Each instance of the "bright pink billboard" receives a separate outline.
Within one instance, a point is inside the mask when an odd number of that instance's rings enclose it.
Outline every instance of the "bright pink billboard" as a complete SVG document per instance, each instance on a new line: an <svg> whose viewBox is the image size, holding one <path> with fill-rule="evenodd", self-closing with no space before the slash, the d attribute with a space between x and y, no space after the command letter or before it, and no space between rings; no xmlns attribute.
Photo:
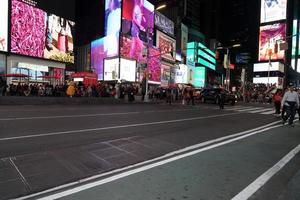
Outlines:
<svg viewBox="0 0 300 200"><path fill-rule="evenodd" d="M284 50L280 50L280 45L283 41L283 40L286 36L286 24L284 23L277 23L275 24L263 26L260 27L259 46L259 61L276 60L284 59L285 57L285 52Z"/></svg>
<svg viewBox="0 0 300 200"><path fill-rule="evenodd" d="M148 55L143 56L143 49L147 48L147 47L143 42L143 44L142 48L137 48L132 52L130 51L132 46L132 41L130 38L122 37L121 47L121 51L120 53L121 57L131 59L137 60L140 63L147 63L148 69L150 76L149 80L152 81L156 82L160 82L161 78L161 68L160 53L159 49L157 49L153 47L149 47Z"/></svg>

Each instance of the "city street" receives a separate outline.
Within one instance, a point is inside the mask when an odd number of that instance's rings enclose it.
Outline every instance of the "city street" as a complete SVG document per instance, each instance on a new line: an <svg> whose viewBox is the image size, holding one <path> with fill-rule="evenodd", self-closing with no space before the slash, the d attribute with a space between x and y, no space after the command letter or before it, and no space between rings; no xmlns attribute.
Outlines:
<svg viewBox="0 0 300 200"><path fill-rule="evenodd" d="M239 104L235 106L225 106L225 110L219 110L215 104L202 104L195 106L152 104L83 105L13 106L0 106L0 199L6 199L26 196L20 199L35 199L44 197L48 199L101 199L105 200L124 199L128 200L149 199L230 199L234 197L238 199L299 199L300 163L299 147L300 141L300 127L297 120L295 127L282 126L279 119L273 116L273 107L265 104Z"/></svg>

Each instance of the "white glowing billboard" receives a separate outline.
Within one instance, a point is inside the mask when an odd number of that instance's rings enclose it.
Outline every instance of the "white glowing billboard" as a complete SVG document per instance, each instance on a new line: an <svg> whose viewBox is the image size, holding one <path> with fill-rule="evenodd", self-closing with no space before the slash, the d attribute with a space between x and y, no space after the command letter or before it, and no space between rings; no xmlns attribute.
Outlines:
<svg viewBox="0 0 300 200"><path fill-rule="evenodd" d="M261 23L265 23L275 21L282 20L286 19L287 11L287 0L261 0L261 17L260 21Z"/></svg>
<svg viewBox="0 0 300 200"><path fill-rule="evenodd" d="M132 60L121 58L120 65L120 79L123 80L131 82L135 82L136 78L136 61L134 60Z"/></svg>
<svg viewBox="0 0 300 200"><path fill-rule="evenodd" d="M104 62L104 80L107 81L113 81L118 79L119 71L119 58L114 58L112 59L105 59Z"/></svg>

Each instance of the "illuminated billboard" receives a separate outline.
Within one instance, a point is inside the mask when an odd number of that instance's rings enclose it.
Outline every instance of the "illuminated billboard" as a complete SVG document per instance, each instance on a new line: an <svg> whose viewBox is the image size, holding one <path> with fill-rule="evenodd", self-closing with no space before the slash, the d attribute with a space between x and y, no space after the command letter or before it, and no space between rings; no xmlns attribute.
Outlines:
<svg viewBox="0 0 300 200"><path fill-rule="evenodd" d="M187 84L188 82L188 68L187 66L183 64L179 64L179 68L176 68L175 71L175 82L176 84L180 83L183 84Z"/></svg>
<svg viewBox="0 0 300 200"><path fill-rule="evenodd" d="M275 24L263 26L260 27L259 46L259 61L275 60L284 59L285 55L285 51L283 50L280 51L279 47L286 35L286 24L284 23L277 23Z"/></svg>
<svg viewBox="0 0 300 200"><path fill-rule="evenodd" d="M119 58L114 58L112 59L104 59L104 81L113 81L118 79L119 75Z"/></svg>
<svg viewBox="0 0 300 200"><path fill-rule="evenodd" d="M104 49L104 38L102 38L97 40L96 40L91 43L91 67L98 76L99 81L100 80L103 80L103 72L104 58L108 57L107 56L106 53Z"/></svg>
<svg viewBox="0 0 300 200"><path fill-rule="evenodd" d="M194 70L194 77L193 84L196 88L200 88L205 86L206 75L206 71L205 67L196 67Z"/></svg>
<svg viewBox="0 0 300 200"><path fill-rule="evenodd" d="M140 63L147 63L150 76L149 81L156 82L160 82L161 80L161 68L160 53L159 49L153 47L149 47L148 49L148 53L149 54L143 55L142 51L148 47L143 43L143 46L140 48L135 48L134 51L132 47L133 43L130 38L122 37L121 40L121 44L122 44L120 52L121 57L130 59L134 59ZM147 57L147 55L148 56L148 60Z"/></svg>
<svg viewBox="0 0 300 200"><path fill-rule="evenodd" d="M122 32L126 35L127 35L131 36L134 44L134 46L140 46L142 45L142 41L145 42L152 44L153 33L154 27L154 5L149 2L146 0L123 0L122 21ZM149 37L147 37L147 34L149 34Z"/></svg>
<svg viewBox="0 0 300 200"><path fill-rule="evenodd" d="M8 39L7 40L8 34L8 0L0 0L0 5L1 9L0 16L0 51L7 51Z"/></svg>
<svg viewBox="0 0 300 200"><path fill-rule="evenodd" d="M166 64L162 64L161 67L161 86L163 87L167 87L169 86L169 82L171 77L171 66Z"/></svg>
<svg viewBox="0 0 300 200"><path fill-rule="evenodd" d="M122 58L121 57L120 64L120 79L123 80L133 82L137 81L136 80L136 61L134 60L130 60Z"/></svg>
<svg viewBox="0 0 300 200"><path fill-rule="evenodd" d="M155 23L156 27L157 27L162 31L167 34L172 35L170 36L174 36L174 22L169 19L165 16L158 12L155 12Z"/></svg>
<svg viewBox="0 0 300 200"><path fill-rule="evenodd" d="M110 56L117 56L119 52L119 35L121 27L121 8L122 0L106 0L105 7L105 41L104 41L107 54Z"/></svg>
<svg viewBox="0 0 300 200"><path fill-rule="evenodd" d="M287 0L261 0L261 17L260 21L261 23L265 23L275 21L286 19L287 9Z"/></svg>
<svg viewBox="0 0 300 200"><path fill-rule="evenodd" d="M14 53L29 56L54 60L63 62L74 63L73 46L73 36L75 23L71 21L49 13L37 8L16 0L12 0L11 21L11 52Z"/></svg>
<svg viewBox="0 0 300 200"><path fill-rule="evenodd" d="M284 73L284 65L282 63L278 62L272 62L270 63L255 63L254 65L253 72L258 72L275 71L279 71Z"/></svg>
<svg viewBox="0 0 300 200"><path fill-rule="evenodd" d="M159 31L157 31L156 38L156 46L160 49L161 53L161 57L167 60L174 61L175 61L175 56L176 44L176 40Z"/></svg>

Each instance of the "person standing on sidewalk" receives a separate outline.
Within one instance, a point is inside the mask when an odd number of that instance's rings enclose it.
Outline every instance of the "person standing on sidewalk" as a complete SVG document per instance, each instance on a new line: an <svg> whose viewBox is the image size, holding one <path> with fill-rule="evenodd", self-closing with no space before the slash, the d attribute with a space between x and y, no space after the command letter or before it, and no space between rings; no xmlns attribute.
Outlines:
<svg viewBox="0 0 300 200"><path fill-rule="evenodd" d="M273 96L273 100L275 108L275 116L278 116L276 117L280 116L280 111L281 105L282 95L280 91L278 89L275 94Z"/></svg>
<svg viewBox="0 0 300 200"><path fill-rule="evenodd" d="M284 125L289 118L289 125L293 126L293 122L295 117L296 112L299 108L299 97L296 91L291 87L289 87L287 92L285 93L283 98L282 100L281 107L284 107L285 105L286 110L286 114L287 115L283 116L283 123Z"/></svg>

